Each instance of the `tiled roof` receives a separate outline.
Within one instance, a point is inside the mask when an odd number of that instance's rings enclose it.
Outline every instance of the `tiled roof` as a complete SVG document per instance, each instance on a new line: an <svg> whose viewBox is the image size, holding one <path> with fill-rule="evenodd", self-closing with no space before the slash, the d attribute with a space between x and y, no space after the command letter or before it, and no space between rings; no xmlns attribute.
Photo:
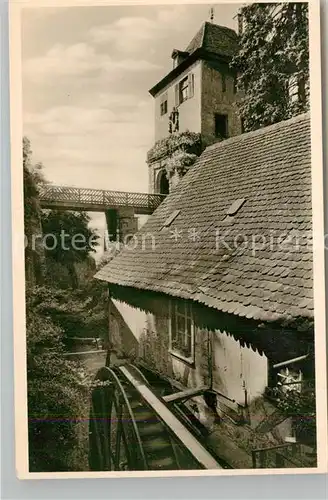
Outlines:
<svg viewBox="0 0 328 500"><path fill-rule="evenodd" d="M238 50L238 36L235 31L229 28L211 23L205 22L186 48L185 53L186 57L183 57L181 62L167 74L155 85L149 90L150 94L154 96L167 85L176 78L192 64L199 59L203 59L213 61L219 59L230 59ZM178 51L175 48L173 53Z"/></svg>
<svg viewBox="0 0 328 500"><path fill-rule="evenodd" d="M185 50L191 54L197 49L202 48L210 52L217 53L215 54L231 57L236 53L238 48L238 37L236 32L229 28L208 22L205 22Z"/></svg>
<svg viewBox="0 0 328 500"><path fill-rule="evenodd" d="M95 276L100 279L122 286L159 292L173 296L194 300L223 312L264 321L288 319L313 316L312 281L312 258L311 239L312 233L310 125L309 115L301 115L290 120L217 143L207 148L203 154L137 234L133 243L135 248L126 248ZM162 227L175 210L181 210L169 227Z"/></svg>

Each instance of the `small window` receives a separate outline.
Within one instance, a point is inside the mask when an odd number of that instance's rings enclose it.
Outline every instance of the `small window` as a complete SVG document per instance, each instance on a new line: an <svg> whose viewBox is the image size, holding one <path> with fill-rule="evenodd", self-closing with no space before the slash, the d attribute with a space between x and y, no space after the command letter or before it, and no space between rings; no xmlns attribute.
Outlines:
<svg viewBox="0 0 328 500"><path fill-rule="evenodd" d="M188 363L194 363L194 326L192 314L191 304L186 301L182 300L181 301L171 302L170 305L169 332L169 344L170 352Z"/></svg>
<svg viewBox="0 0 328 500"><path fill-rule="evenodd" d="M226 76L223 72L221 75L222 85L222 92L226 92Z"/></svg>
<svg viewBox="0 0 328 500"><path fill-rule="evenodd" d="M161 102L160 107L160 112L161 116L162 116L166 114L168 110L168 104L167 100L163 100L165 101Z"/></svg>
<svg viewBox="0 0 328 500"><path fill-rule="evenodd" d="M217 114L215 114L215 135L216 137L224 139L228 137L228 119L227 115Z"/></svg>
<svg viewBox="0 0 328 500"><path fill-rule="evenodd" d="M188 89L189 85L188 81L188 77L187 77L180 81L179 86L179 104L180 104L186 100L188 99Z"/></svg>

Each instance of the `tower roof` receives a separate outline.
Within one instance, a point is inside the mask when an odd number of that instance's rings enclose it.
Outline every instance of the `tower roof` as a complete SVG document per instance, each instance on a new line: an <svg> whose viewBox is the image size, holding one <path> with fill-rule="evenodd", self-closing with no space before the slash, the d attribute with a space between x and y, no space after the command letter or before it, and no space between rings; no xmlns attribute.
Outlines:
<svg viewBox="0 0 328 500"><path fill-rule="evenodd" d="M200 48L205 50L222 56L231 57L235 54L238 48L238 36L236 32L228 27L222 26L208 22L205 22L190 42L186 48L185 51L191 54L196 50Z"/></svg>
<svg viewBox="0 0 328 500"><path fill-rule="evenodd" d="M155 86L150 89L151 95L155 95L164 87L179 75L183 71L188 68L191 64L199 59L221 59L229 61L238 49L238 35L233 29L208 22L204 22L199 30L187 46L185 50L181 51L177 49L173 49L172 58L179 53L184 56L179 64L159 81Z"/></svg>

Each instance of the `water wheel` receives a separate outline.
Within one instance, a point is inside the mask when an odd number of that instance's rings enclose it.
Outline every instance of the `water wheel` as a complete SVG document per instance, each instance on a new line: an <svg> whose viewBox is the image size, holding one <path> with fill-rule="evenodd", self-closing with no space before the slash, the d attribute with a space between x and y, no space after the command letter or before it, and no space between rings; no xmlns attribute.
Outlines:
<svg viewBox="0 0 328 500"><path fill-rule="evenodd" d="M137 390L123 378L119 370L112 368L104 367L98 371L96 378L97 384L92 393L89 423L89 465L91 471L162 470L172 470L186 467L180 463L178 450L164 424L153 410L140 396ZM134 371L136 376L143 377L140 372Z"/></svg>

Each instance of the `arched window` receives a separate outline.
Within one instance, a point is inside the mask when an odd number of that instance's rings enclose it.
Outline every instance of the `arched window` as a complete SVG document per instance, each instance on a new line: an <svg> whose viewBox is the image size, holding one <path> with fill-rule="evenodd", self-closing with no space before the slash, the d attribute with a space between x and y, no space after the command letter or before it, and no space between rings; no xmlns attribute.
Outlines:
<svg viewBox="0 0 328 500"><path fill-rule="evenodd" d="M169 194L169 182L165 171L163 170L159 172L157 179L157 192L160 194Z"/></svg>

